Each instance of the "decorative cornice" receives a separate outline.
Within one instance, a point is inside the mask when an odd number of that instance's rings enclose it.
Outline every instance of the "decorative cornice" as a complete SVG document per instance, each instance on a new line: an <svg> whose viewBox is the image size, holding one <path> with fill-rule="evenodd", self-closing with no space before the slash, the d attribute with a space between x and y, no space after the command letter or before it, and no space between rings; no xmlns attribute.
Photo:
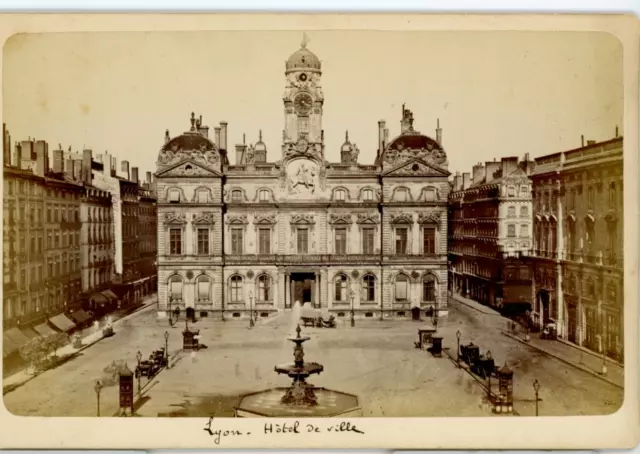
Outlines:
<svg viewBox="0 0 640 454"><path fill-rule="evenodd" d="M248 224L247 216L246 214L236 215L232 214L228 214L227 217L227 221L226 219L227 224L237 224L244 225Z"/></svg>
<svg viewBox="0 0 640 454"><path fill-rule="evenodd" d="M202 213L194 214L193 217L192 223L195 225L213 225L215 222L215 214L212 212L204 212Z"/></svg>
<svg viewBox="0 0 640 454"><path fill-rule="evenodd" d="M301 214L294 214L291 218L291 224L315 224L314 218L313 215Z"/></svg>
<svg viewBox="0 0 640 454"><path fill-rule="evenodd" d="M164 224L167 225L171 224L174 225L183 225L187 224L186 214L179 213L173 212L167 212L169 213L164 213Z"/></svg>
<svg viewBox="0 0 640 454"><path fill-rule="evenodd" d="M360 224L379 224L380 220L378 213L358 213L357 216L357 223Z"/></svg>
<svg viewBox="0 0 640 454"><path fill-rule="evenodd" d="M349 213L341 214L337 214L333 213L335 214L330 214L330 218L329 223L332 224L352 224L352 215Z"/></svg>
<svg viewBox="0 0 640 454"><path fill-rule="evenodd" d="M411 213L395 213L390 215L391 223L393 224L397 224L401 223L405 224L409 224L413 223L413 217Z"/></svg>
<svg viewBox="0 0 640 454"><path fill-rule="evenodd" d="M265 224L274 225L277 223L276 216L275 214L257 213L256 213L254 217L254 224Z"/></svg>
<svg viewBox="0 0 640 454"><path fill-rule="evenodd" d="M421 224L438 224L440 223L441 215L439 212L429 212L427 213L420 213L418 217L418 223Z"/></svg>

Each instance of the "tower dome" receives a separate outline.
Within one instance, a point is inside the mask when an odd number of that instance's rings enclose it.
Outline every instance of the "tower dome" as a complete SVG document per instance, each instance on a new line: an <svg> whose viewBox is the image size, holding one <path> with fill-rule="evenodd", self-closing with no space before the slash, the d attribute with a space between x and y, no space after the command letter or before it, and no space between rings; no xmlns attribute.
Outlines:
<svg viewBox="0 0 640 454"><path fill-rule="evenodd" d="M306 48L307 42L306 34L301 44L301 48L292 54L286 62L286 72L287 74L294 71L300 71L321 72L321 63L319 58L312 52Z"/></svg>

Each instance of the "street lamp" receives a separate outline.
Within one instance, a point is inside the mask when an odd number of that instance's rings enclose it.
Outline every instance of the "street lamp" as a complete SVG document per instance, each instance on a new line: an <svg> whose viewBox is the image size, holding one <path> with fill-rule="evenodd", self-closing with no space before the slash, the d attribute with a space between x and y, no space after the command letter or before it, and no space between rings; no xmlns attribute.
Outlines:
<svg viewBox="0 0 640 454"><path fill-rule="evenodd" d="M97 380L95 385L94 388L96 394L97 400L97 415L99 418L100 414L100 394L103 387L102 381L98 380Z"/></svg>
<svg viewBox="0 0 640 454"><path fill-rule="evenodd" d="M535 392L535 412L536 416L539 416L539 391L541 387L540 383L536 378L533 383L533 387Z"/></svg>
<svg viewBox="0 0 640 454"><path fill-rule="evenodd" d="M489 400L491 397L491 379L492 371L489 371L488 378L488 394ZM486 352L486 359L491 360L492 358L492 354L490 350Z"/></svg>
<svg viewBox="0 0 640 454"><path fill-rule="evenodd" d="M354 305L355 293L352 288L350 291L351 306L350 321L351 327L354 327L355 325L354 312Z"/></svg>
<svg viewBox="0 0 640 454"><path fill-rule="evenodd" d="M250 307L250 312L249 317L250 315L249 322L249 326L250 328L254 327L253 312L253 295L252 291L249 291Z"/></svg>
<svg viewBox="0 0 640 454"><path fill-rule="evenodd" d="M460 367L460 341L462 333L461 334L460 330L457 330L456 334L457 342L457 357L456 361L457 367Z"/></svg>
<svg viewBox="0 0 640 454"><path fill-rule="evenodd" d="M164 334L165 342L165 353L166 363L166 367L169 368L169 363L168 344L169 332L167 331L166 330Z"/></svg>
<svg viewBox="0 0 640 454"><path fill-rule="evenodd" d="M136 356L137 360L138 368L136 372L138 373L136 373L138 384L138 395L140 395L141 391L140 381L141 373L140 365L142 357L142 355L140 351L138 351Z"/></svg>
<svg viewBox="0 0 640 454"><path fill-rule="evenodd" d="M173 326L172 312L171 308L172 298L173 297L169 296L168 301L169 322L169 326Z"/></svg>

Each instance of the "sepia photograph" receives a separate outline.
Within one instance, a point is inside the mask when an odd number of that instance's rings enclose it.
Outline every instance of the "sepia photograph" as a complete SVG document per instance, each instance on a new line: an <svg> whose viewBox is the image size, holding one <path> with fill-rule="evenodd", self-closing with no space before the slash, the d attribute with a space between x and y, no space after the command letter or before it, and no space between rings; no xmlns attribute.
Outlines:
<svg viewBox="0 0 640 454"><path fill-rule="evenodd" d="M465 418L488 418L497 424L534 418L614 415L624 405L629 366L636 373L637 345L625 341L626 304L637 305L637 294L626 294L624 285L638 280L625 258L625 226L638 212L625 213L625 166L637 167L636 149L626 154L623 45L615 35L596 31L392 30L292 28L272 30L87 31L16 33L4 42L2 70L3 173L3 406L12 417L195 420L199 437L208 432L216 446L239 430L215 426L217 421L260 420L261 434L303 430L363 434L370 418Z"/></svg>

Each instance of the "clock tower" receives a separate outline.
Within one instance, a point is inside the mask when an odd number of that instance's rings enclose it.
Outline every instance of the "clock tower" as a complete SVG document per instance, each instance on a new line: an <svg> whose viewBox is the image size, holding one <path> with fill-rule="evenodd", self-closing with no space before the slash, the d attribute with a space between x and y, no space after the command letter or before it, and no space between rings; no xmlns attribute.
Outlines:
<svg viewBox="0 0 640 454"><path fill-rule="evenodd" d="M324 146L324 140L322 126L322 112L324 99L321 88L321 62L315 54L307 49L307 39L305 34L300 49L291 55L287 61L285 74L286 80L285 92L283 97L285 122L285 127L283 131L283 154L294 149L302 153L311 153L319 157L323 156Z"/></svg>

